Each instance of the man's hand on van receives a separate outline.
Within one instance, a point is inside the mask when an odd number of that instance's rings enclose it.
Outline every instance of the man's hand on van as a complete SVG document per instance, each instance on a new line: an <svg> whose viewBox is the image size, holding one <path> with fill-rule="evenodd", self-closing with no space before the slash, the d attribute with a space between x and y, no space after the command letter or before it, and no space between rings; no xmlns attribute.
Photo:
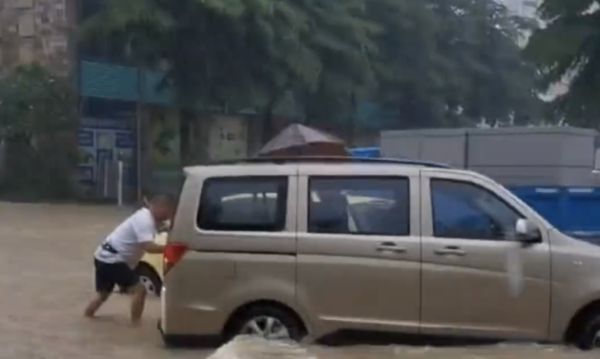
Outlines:
<svg viewBox="0 0 600 359"><path fill-rule="evenodd" d="M168 220L163 222L158 226L158 228L157 229L159 233L168 232L169 232L172 230L173 226L173 222L172 220Z"/></svg>
<svg viewBox="0 0 600 359"><path fill-rule="evenodd" d="M165 246L154 242L147 242L143 244L143 248L146 253L155 254L161 254L164 252Z"/></svg>

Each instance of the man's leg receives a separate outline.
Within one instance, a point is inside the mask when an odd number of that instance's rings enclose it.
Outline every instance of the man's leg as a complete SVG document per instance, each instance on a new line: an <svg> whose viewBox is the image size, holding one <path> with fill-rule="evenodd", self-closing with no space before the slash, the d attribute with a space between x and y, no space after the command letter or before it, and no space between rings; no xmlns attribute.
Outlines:
<svg viewBox="0 0 600 359"><path fill-rule="evenodd" d="M93 318L98 310L110 296L110 293L100 292L98 292L95 297L87 306L85 310L85 316L89 318Z"/></svg>
<svg viewBox="0 0 600 359"><path fill-rule="evenodd" d="M146 290L144 286L140 283L131 288L133 295L132 294L131 311L131 319L133 324L136 324L140 322L144 310L146 295Z"/></svg>
<svg viewBox="0 0 600 359"><path fill-rule="evenodd" d="M90 318L94 317L97 311L108 298L114 289L115 283L112 277L111 268L112 265L95 260L95 282L96 296L87 306L84 313L86 317Z"/></svg>
<svg viewBox="0 0 600 359"><path fill-rule="evenodd" d="M132 295L130 314L132 323L136 325L140 321L144 308L146 296L146 289L140 282L138 277L134 270L130 268L126 263L121 263L118 268L117 284L123 288L127 288L127 292Z"/></svg>

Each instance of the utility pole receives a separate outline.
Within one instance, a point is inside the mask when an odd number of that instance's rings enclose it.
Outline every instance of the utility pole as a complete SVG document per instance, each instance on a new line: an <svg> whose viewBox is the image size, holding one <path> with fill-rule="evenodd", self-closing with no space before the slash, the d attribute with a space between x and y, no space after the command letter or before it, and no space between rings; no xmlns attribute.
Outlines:
<svg viewBox="0 0 600 359"><path fill-rule="evenodd" d="M142 153L142 135L143 133L142 128L144 104L145 74L142 67L138 63L137 70L137 93L138 91L136 110L136 160L137 186L136 191L137 201L141 202L143 197L142 188L143 188L142 177L143 174L142 163L143 158Z"/></svg>

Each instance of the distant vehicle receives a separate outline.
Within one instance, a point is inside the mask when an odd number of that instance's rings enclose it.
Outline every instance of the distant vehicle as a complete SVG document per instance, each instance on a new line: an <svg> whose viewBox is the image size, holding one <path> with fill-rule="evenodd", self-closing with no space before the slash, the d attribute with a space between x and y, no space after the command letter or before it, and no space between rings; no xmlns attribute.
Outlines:
<svg viewBox="0 0 600 359"><path fill-rule="evenodd" d="M532 340L573 343L584 350L600 346L600 248L561 233L508 190L483 175L423 162L329 158L279 158L188 168L175 222L165 250L160 329L167 344L176 343L179 337L221 335L227 338L243 333L271 339L300 339L307 334L317 338L342 330L397 332L414 334Z"/></svg>

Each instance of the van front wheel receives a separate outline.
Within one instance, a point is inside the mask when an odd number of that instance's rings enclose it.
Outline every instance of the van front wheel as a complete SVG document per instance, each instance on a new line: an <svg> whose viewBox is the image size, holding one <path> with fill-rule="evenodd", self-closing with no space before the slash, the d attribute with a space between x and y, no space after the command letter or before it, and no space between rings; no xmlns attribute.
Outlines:
<svg viewBox="0 0 600 359"><path fill-rule="evenodd" d="M295 315L287 310L275 306L265 305L259 305L254 307L251 307L235 316L227 334L230 338L241 335L257 336L269 340L287 340L300 341L304 335L304 331L302 325Z"/></svg>
<svg viewBox="0 0 600 359"><path fill-rule="evenodd" d="M600 350L600 313L591 318L584 326L577 344L578 347L583 350Z"/></svg>

